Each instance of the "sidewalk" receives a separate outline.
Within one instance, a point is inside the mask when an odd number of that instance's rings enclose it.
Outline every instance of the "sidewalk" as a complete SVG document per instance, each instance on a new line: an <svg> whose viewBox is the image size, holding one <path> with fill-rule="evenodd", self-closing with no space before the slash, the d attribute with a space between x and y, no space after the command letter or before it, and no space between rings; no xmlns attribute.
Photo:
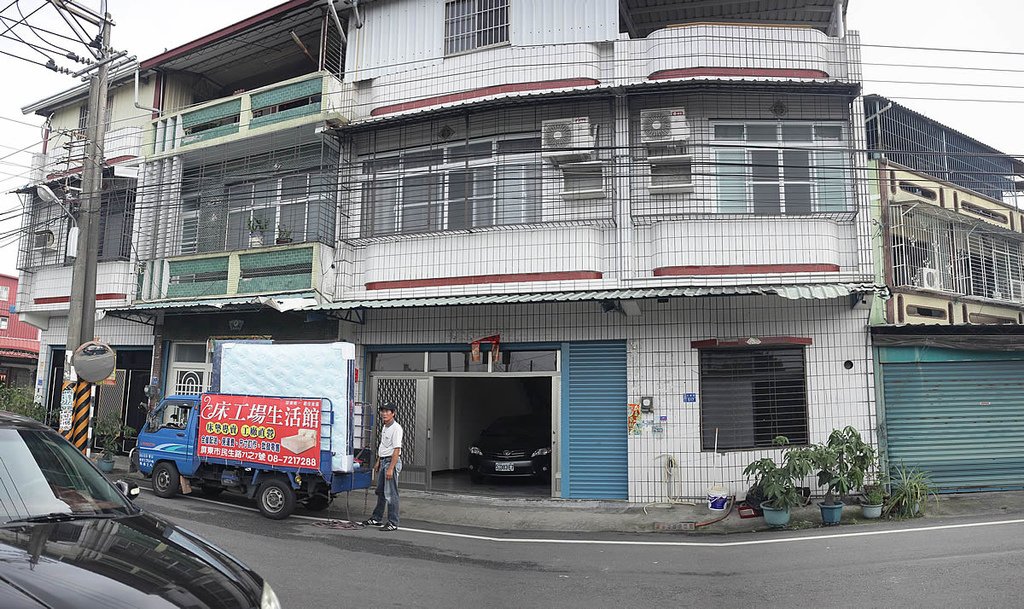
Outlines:
<svg viewBox="0 0 1024 609"><path fill-rule="evenodd" d="M704 502L647 505L613 501L589 501L510 498L401 489L401 513L403 526L416 527L431 525L469 527L501 532L586 532L720 534L772 530L761 517L741 518L735 508L722 512L711 511ZM909 521L925 526L934 521L954 517L1024 518L1024 491L944 495L929 500L925 517ZM359 521L368 518L376 500L372 488L339 495L328 510L309 514L300 508L295 513L334 519ZM815 502L808 506L794 509L787 530L822 528L820 512ZM863 519L858 505L844 507L841 528L851 531L891 521ZM147 490L152 483L138 472L127 474L127 459L119 456L110 479L130 479Z"/></svg>

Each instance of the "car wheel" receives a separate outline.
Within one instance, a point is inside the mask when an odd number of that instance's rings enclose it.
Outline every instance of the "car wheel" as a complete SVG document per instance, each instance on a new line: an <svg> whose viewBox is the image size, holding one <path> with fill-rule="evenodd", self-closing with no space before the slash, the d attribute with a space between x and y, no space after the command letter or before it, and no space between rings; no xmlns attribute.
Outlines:
<svg viewBox="0 0 1024 609"><path fill-rule="evenodd" d="M152 487L155 494L160 497L165 498L175 497L180 491L180 475L176 466L172 463L164 461L157 464L153 471L152 478Z"/></svg>
<svg viewBox="0 0 1024 609"><path fill-rule="evenodd" d="M288 517L294 510L296 502L295 493L288 482L280 478L271 478L261 484L257 494L257 501L260 512L267 518L280 520Z"/></svg>
<svg viewBox="0 0 1024 609"><path fill-rule="evenodd" d="M304 504L307 509L311 511L322 511L328 508L332 500L328 497L323 495L314 495L306 500Z"/></svg>

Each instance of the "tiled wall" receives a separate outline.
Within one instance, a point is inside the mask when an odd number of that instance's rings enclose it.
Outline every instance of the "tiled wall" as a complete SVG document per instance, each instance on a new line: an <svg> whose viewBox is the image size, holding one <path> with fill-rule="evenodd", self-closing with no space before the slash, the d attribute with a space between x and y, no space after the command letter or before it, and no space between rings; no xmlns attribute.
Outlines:
<svg viewBox="0 0 1024 609"><path fill-rule="evenodd" d="M717 481L742 496L748 485L740 472L751 460L775 453L770 450L742 450L717 455L700 449L698 352L690 346L693 340L755 336L801 336L814 341L806 350L810 441L822 441L832 429L852 424L872 443L875 437L873 378L866 328L867 311L850 308L847 300L820 301L748 296L675 299L662 303L650 299L640 302L641 316L632 317L602 312L599 302L370 311L365 326L343 324L342 338L363 345L413 344L466 344L471 338L500 333L502 343L556 342L594 340L627 340L628 400L635 403L642 395L655 397L656 413L644 417L669 416L663 431L655 435L650 426L641 426L642 434L629 436L629 500L640 502L667 500L669 495L694 498L704 496L709 485ZM665 484L663 455L671 455L679 465L673 489ZM683 402L685 393L697 393L698 403ZM623 404L623 428L626 429L627 404Z"/></svg>

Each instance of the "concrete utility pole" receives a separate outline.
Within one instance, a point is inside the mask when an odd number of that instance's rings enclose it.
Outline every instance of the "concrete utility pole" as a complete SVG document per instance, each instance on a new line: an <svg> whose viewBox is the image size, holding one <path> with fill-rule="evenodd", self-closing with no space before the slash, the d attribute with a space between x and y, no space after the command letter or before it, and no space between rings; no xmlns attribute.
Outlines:
<svg viewBox="0 0 1024 609"><path fill-rule="evenodd" d="M72 425L67 437L80 450L88 453L92 384L78 379L71 362L72 353L82 344L93 340L95 330L96 276L103 177L105 124L110 53L111 22L104 0L99 16L76 6L75 16L87 19L101 28L97 40L99 47L94 54L96 58L96 73L90 77L90 82L81 199L78 222L79 234L70 295L63 392L73 391ZM63 7L70 10L74 3L65 3Z"/></svg>

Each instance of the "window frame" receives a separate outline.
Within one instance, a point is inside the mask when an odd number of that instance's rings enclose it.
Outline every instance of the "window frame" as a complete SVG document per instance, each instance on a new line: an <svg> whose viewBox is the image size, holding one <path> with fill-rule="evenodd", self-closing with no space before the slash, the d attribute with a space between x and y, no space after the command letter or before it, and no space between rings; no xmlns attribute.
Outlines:
<svg viewBox="0 0 1024 609"><path fill-rule="evenodd" d="M711 120L710 125L709 156L714 168L711 186L714 192L714 213L760 215L809 215L852 212L855 198L850 191L853 169L847 123L840 121L797 120ZM809 186L808 209L787 210L787 203L793 205L797 202L786 191L796 186ZM751 127L763 127L774 126L774 139L751 139ZM775 206L758 202L758 190L764 193L775 186ZM787 126L791 131L805 126L810 139L795 139L785 134ZM730 186L730 198L724 198L723 179L730 176L736 184ZM740 128L730 137L719 137L718 127ZM793 163L792 157L802 153L807 154L807 166ZM839 128L839 138L826 137L826 132ZM845 163L840 167L830 165L841 157ZM765 160L769 153L776 157L770 166ZM787 166L796 176L787 177ZM840 184L838 188L829 184L838 179ZM742 191L742 207L738 196Z"/></svg>
<svg viewBox="0 0 1024 609"><path fill-rule="evenodd" d="M509 136L496 136L455 141L411 148L393 154L365 155L361 160L363 176L362 205L364 213L360 231L362 237L398 236L539 223L543 213L542 163L539 139L533 132ZM414 181L424 179L436 175L435 199L427 201L406 201L406 195ZM474 179L462 184L471 195L453 199L453 176L468 174L485 176L482 180ZM417 207L423 207L427 223L410 228L404 212ZM538 145L502 152L502 144L508 142L526 142L535 139ZM463 222L456 222L451 213L459 205L464 206ZM480 144L489 144L489 154L479 152ZM477 194L476 184L489 185L481 194ZM435 152L434 161L422 163ZM516 200L516 207L501 204ZM473 146L479 147L477 152L469 152Z"/></svg>
<svg viewBox="0 0 1024 609"><path fill-rule="evenodd" d="M808 445L810 437L810 412L807 358L807 344L793 343L773 343L767 341L755 346L741 345L698 347L698 375L701 399L699 403L701 452L710 452L717 448L718 452L761 450L773 447L772 441L776 435L787 435L793 445ZM739 444L727 441L728 435L710 433L710 419L716 420L729 416L729 412L712 414L708 409L723 407L715 402L715 389L709 388L712 378L708 371L711 357L720 358L726 354L749 358L759 353L767 359L768 354L774 352L793 359L799 351L799 383L801 404L788 407L800 411L800 421L791 424L797 428L798 435L782 433L778 419L773 419L766 431L758 429L757 414L757 396L751 391L749 413L733 413L733 428L748 433L752 440L749 444ZM771 403L761 407L774 411L773 417L785 406L778 403L777 386L779 382L793 382L795 375L769 375L760 380L754 372L750 373L751 382L772 383ZM734 374L728 392L733 395L726 408L735 410L739 376ZM744 421L740 420L744 414L748 414L749 430L744 428ZM731 363L735 366L742 366L744 362L740 360Z"/></svg>
<svg viewBox="0 0 1024 609"><path fill-rule="evenodd" d="M451 57L510 44L511 8L509 0L446 0L443 6L442 42L444 57ZM505 20L488 26L480 23L486 13L494 13L499 19L502 15ZM453 14L458 6L469 7L464 13ZM458 32L454 31L461 22L467 24L464 31ZM488 42L488 36L493 36L494 40ZM486 3L490 5L486 8L479 8Z"/></svg>

